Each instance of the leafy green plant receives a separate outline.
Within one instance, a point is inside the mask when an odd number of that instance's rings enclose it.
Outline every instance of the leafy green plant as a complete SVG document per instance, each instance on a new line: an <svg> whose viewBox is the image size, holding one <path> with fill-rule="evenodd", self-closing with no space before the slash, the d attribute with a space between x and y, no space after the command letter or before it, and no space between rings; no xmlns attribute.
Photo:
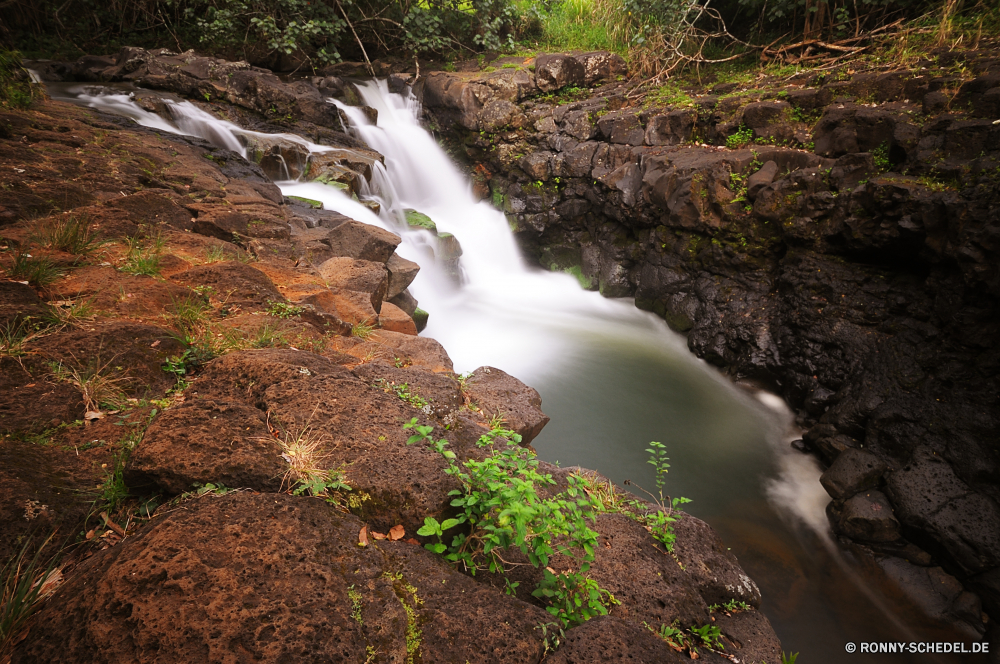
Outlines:
<svg viewBox="0 0 1000 664"><path fill-rule="evenodd" d="M34 256L19 248L14 254L14 259L8 275L14 280L27 281L29 284L38 288L44 288L58 279L65 273L50 258L43 256Z"/></svg>
<svg viewBox="0 0 1000 664"><path fill-rule="evenodd" d="M405 402L418 409L422 409L428 406L428 402L417 393L416 388L411 389L407 382L398 384L378 377L374 382L373 386L387 393L392 393Z"/></svg>
<svg viewBox="0 0 1000 664"><path fill-rule="evenodd" d="M284 319L287 319L299 315L303 311L303 307L293 305L287 302L273 301L269 300L266 312L268 315Z"/></svg>
<svg viewBox="0 0 1000 664"><path fill-rule="evenodd" d="M886 172L891 169L892 165L889 155L889 147L888 143L884 142L871 152L876 168L882 172Z"/></svg>
<svg viewBox="0 0 1000 664"><path fill-rule="evenodd" d="M730 149L738 149L743 147L752 143L754 138L752 129L741 124L737 131L726 139L726 147Z"/></svg>
<svg viewBox="0 0 1000 664"><path fill-rule="evenodd" d="M781 660L781 664L796 664L796 661L800 653L786 653L782 650Z"/></svg>
<svg viewBox="0 0 1000 664"><path fill-rule="evenodd" d="M14 51L0 49L0 108L27 108L37 98L41 97L39 87L32 83L27 71L22 66L20 54Z"/></svg>
<svg viewBox="0 0 1000 664"><path fill-rule="evenodd" d="M505 549L516 548L536 567L547 567L552 555L560 554L573 560L579 565L579 572L548 573L534 593L550 602L547 610L567 628L608 612L607 605L617 601L585 577L597 543L597 533L586 524L595 518L592 504L579 487L577 478L570 476L568 490L551 498L543 498L537 493L540 486L556 484L550 475L538 472L538 462L531 451L520 447L521 437L512 432L503 436L505 446L495 445L500 433L480 438L480 447L494 447L484 460L470 459L460 463L444 439L434 440L432 426L420 425L414 417L404 428L415 430L406 444L422 442L445 459L448 466L444 472L457 480L461 487L450 492L452 506L458 508L458 516L440 522L429 516L417 534L438 539L424 546L475 574L479 569L504 574L507 567L500 555ZM446 542L445 533L454 529L459 531Z"/></svg>

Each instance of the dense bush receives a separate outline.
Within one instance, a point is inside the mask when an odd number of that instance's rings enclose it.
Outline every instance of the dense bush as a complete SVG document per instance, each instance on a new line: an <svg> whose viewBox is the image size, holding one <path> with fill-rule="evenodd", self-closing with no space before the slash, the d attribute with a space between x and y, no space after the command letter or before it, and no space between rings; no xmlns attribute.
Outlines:
<svg viewBox="0 0 1000 664"><path fill-rule="evenodd" d="M298 61L317 66L342 59L361 59L363 49L369 56L388 54L410 57L419 54L496 50L512 44L532 7L520 10L509 0L73 0L10 0L0 4L0 24L5 25L10 37L22 50L33 55L72 57L85 53L114 53L123 45L154 47L172 46L182 50L193 48L272 67L282 62Z"/></svg>

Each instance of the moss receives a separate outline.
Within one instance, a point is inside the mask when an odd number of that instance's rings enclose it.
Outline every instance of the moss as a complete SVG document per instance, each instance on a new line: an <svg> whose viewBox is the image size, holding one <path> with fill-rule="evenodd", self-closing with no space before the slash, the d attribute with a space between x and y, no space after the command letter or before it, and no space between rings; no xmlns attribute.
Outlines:
<svg viewBox="0 0 1000 664"><path fill-rule="evenodd" d="M322 202L316 200L303 197L295 196L289 196L288 198L305 204L315 209L323 209L323 205Z"/></svg>
<svg viewBox="0 0 1000 664"><path fill-rule="evenodd" d="M424 214L415 210L406 210L404 214L408 225L412 228L423 229L428 230L433 232L437 232L436 224L431 218Z"/></svg>
<svg viewBox="0 0 1000 664"><path fill-rule="evenodd" d="M417 664L421 663L420 648L422 633L420 626L420 618L417 610L424 602L419 598L416 587L406 581L401 573L384 572L382 576L392 584L393 590L404 610L407 618L406 639L407 664Z"/></svg>
<svg viewBox="0 0 1000 664"><path fill-rule="evenodd" d="M593 289L594 286L592 278L583 274L582 267L578 265L575 265L568 268L563 269L564 273L574 276L578 281L583 289L589 290Z"/></svg>

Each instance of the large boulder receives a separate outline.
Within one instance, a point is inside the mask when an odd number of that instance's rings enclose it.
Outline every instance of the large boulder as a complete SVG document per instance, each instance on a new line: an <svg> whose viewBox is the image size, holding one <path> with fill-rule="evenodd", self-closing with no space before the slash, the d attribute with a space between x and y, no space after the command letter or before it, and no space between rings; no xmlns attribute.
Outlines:
<svg viewBox="0 0 1000 664"><path fill-rule="evenodd" d="M502 417L507 426L522 436L522 444L528 445L551 419L541 411L541 398L537 391L499 369L491 367L480 367L474 371L465 382L464 391L487 418L497 415Z"/></svg>
<svg viewBox="0 0 1000 664"><path fill-rule="evenodd" d="M587 78L587 73L585 65L571 55L561 54L539 55L535 61L535 76L538 87L542 92L551 92L570 85L582 86L586 84Z"/></svg>
<svg viewBox="0 0 1000 664"><path fill-rule="evenodd" d="M829 494L836 500L843 500L863 490L876 487L886 466L879 458L867 451L853 448L848 448L843 451L832 465L821 476L820 481Z"/></svg>
<svg viewBox="0 0 1000 664"><path fill-rule="evenodd" d="M372 308L378 313L388 290L388 271L383 263L363 260L358 260L348 257L334 257L319 265L318 270L330 287L353 291L369 293Z"/></svg>

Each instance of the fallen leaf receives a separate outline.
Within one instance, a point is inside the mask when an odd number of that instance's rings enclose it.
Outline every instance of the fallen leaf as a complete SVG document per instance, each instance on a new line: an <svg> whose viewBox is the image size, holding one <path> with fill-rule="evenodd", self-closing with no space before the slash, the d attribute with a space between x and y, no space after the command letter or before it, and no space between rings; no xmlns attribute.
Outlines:
<svg viewBox="0 0 1000 664"><path fill-rule="evenodd" d="M359 540L358 545L363 547L368 545L367 526L368 525L364 525L360 531L359 536Z"/></svg>
<svg viewBox="0 0 1000 664"><path fill-rule="evenodd" d="M396 525L391 528L389 532L389 540L394 541L401 539L405 536L405 528L401 525Z"/></svg>
<svg viewBox="0 0 1000 664"><path fill-rule="evenodd" d="M383 540L387 538L387 535L375 531L371 531L371 535L374 539L379 540Z"/></svg>
<svg viewBox="0 0 1000 664"><path fill-rule="evenodd" d="M84 414L84 420L88 421L100 419L104 417L104 413L97 411L89 411Z"/></svg>
<svg viewBox="0 0 1000 664"><path fill-rule="evenodd" d="M417 540L411 537L406 539L407 540L402 540L406 543L419 546L421 544Z"/></svg>
<svg viewBox="0 0 1000 664"><path fill-rule="evenodd" d="M149 346L152 348L156 348L161 342L160 340L156 340Z"/></svg>
<svg viewBox="0 0 1000 664"><path fill-rule="evenodd" d="M117 524L110 519L106 512L102 511L99 516L105 523L108 527L116 533L123 538L125 537L125 531Z"/></svg>

